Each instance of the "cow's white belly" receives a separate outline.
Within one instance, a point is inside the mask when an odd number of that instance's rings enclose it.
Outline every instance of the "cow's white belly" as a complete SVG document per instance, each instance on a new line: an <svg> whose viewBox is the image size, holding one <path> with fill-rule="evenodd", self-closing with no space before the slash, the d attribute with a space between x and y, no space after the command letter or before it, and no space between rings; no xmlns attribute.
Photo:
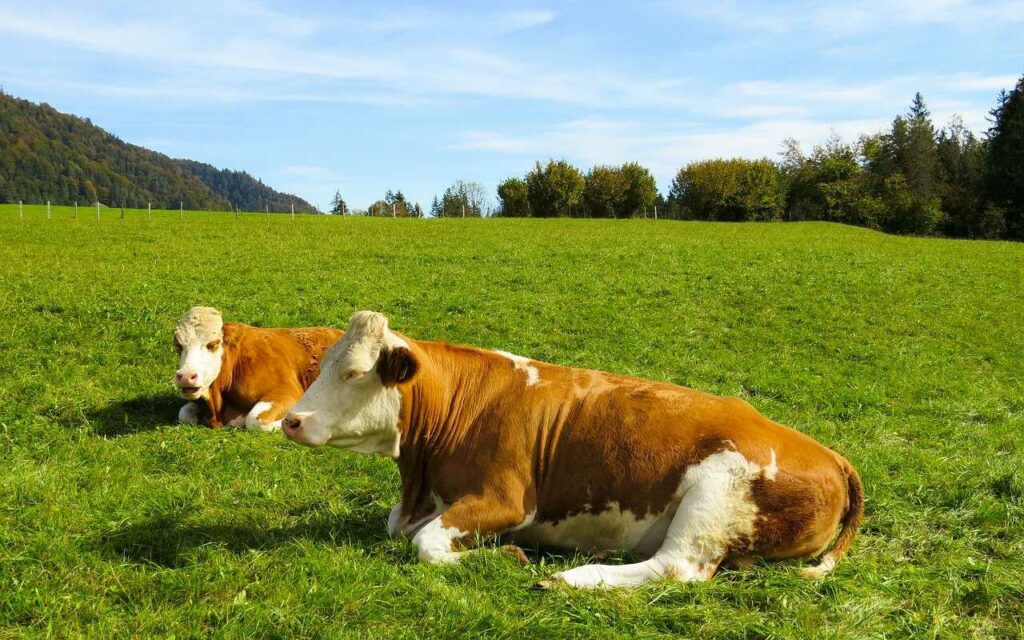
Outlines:
<svg viewBox="0 0 1024 640"><path fill-rule="evenodd" d="M622 510L617 503L611 503L607 509L599 513L586 512L573 515L556 522L536 521L515 530L510 536L519 544L581 549L585 551L598 550L631 550L650 556L660 548L678 504L674 502L659 514L648 514L638 519L630 510Z"/></svg>

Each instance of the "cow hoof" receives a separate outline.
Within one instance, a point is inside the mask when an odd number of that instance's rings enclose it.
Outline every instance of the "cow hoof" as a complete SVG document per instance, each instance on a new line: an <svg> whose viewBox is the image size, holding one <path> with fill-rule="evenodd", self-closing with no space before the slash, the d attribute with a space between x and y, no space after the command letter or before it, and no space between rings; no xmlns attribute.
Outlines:
<svg viewBox="0 0 1024 640"><path fill-rule="evenodd" d="M529 565L530 561L524 551L519 546L508 544L510 545L504 545L499 548L501 551L511 556L522 566Z"/></svg>
<svg viewBox="0 0 1024 640"><path fill-rule="evenodd" d="M589 556L593 561L598 563L606 561L616 553L615 551L606 549L594 549L590 551Z"/></svg>
<svg viewBox="0 0 1024 640"><path fill-rule="evenodd" d="M556 578L547 578L549 579L544 579L537 582L533 585L533 590L550 590L556 588L560 584L564 584L564 582Z"/></svg>

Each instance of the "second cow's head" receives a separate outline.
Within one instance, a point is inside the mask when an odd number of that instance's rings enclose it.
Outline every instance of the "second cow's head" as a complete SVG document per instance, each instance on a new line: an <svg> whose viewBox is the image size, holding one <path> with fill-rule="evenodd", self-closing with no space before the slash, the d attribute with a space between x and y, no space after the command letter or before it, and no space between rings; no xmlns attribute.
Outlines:
<svg viewBox="0 0 1024 640"><path fill-rule="evenodd" d="M292 441L310 446L330 445L365 453L377 453L397 458L400 436L398 425L402 399L398 386L413 379L419 368L419 363L405 339L389 330L386 317L378 313L363 311L354 314L343 338L329 349L324 356L319 376L283 421L283 432Z"/></svg>
<svg viewBox="0 0 1024 640"><path fill-rule="evenodd" d="M221 369L224 352L223 320L219 311L213 308L196 306L188 310L175 328L174 337L175 346L180 355L179 366L175 376L175 383L183 397L192 400L206 397L210 386L217 378Z"/></svg>

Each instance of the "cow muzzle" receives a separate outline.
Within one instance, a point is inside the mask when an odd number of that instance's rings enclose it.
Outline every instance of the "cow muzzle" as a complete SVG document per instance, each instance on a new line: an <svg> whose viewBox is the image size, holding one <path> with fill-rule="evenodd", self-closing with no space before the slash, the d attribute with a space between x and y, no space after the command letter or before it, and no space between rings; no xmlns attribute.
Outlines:
<svg viewBox="0 0 1024 640"><path fill-rule="evenodd" d="M296 443L311 446L322 446L330 437L324 437L323 430L316 425L312 412L290 412L282 421L282 432L289 439Z"/></svg>
<svg viewBox="0 0 1024 640"><path fill-rule="evenodd" d="M199 374L196 372L187 372L177 371L175 377L175 383L179 390L182 396L188 399L196 399L201 395L202 389L199 380Z"/></svg>

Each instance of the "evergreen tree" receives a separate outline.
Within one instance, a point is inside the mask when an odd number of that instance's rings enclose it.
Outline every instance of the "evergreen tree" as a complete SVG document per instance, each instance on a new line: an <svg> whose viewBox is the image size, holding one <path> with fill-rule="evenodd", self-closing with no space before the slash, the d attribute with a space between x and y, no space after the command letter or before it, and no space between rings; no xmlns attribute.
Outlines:
<svg viewBox="0 0 1024 640"><path fill-rule="evenodd" d="M938 182L939 174L938 150L933 126L922 96L917 93L907 115L896 116L889 134L862 139L862 149L869 174L866 178L874 197L884 202L879 221L882 230L894 233L929 235L933 233L941 216Z"/></svg>
<svg viewBox="0 0 1024 640"><path fill-rule="evenodd" d="M922 200L936 199L939 168L939 161L935 130L930 118L930 113L926 106L922 95L918 92L915 96L906 118L902 119L901 126L894 125L893 134L896 144L899 161L907 180L908 187L915 197Z"/></svg>
<svg viewBox="0 0 1024 640"><path fill-rule="evenodd" d="M986 167L985 184L992 212L1002 212L1007 232L1011 238L1024 239L1024 76L1009 93L1003 92L995 109L991 112L993 124L988 133L988 146L989 150Z"/></svg>
<svg viewBox="0 0 1024 640"><path fill-rule="evenodd" d="M940 169L940 193L943 216L939 228L942 233L953 236L987 238L1000 237L1004 232L1005 222L1001 215L991 219L984 198L985 159L986 147L963 123L959 117L954 117L948 126L939 133L937 145Z"/></svg>
<svg viewBox="0 0 1024 640"><path fill-rule="evenodd" d="M346 215L348 212L348 208L340 193L340 190L337 190L331 202L331 213L337 215Z"/></svg>

